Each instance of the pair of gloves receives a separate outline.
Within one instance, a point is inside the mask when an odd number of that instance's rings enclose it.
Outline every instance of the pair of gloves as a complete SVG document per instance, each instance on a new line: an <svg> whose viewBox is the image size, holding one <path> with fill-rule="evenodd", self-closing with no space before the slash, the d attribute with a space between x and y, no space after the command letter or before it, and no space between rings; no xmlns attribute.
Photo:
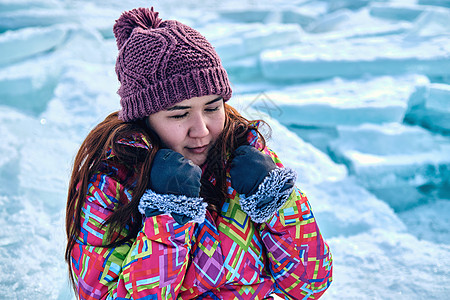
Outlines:
<svg viewBox="0 0 450 300"><path fill-rule="evenodd" d="M147 217L158 215L162 213L170 213L177 223L183 225L191 221L203 223L207 205L199 195L201 186L200 181L202 173L201 168L185 158L179 153L169 149L160 149L154 157L150 177L150 188L141 199L139 210ZM287 200L295 184L296 175L293 170L286 168L278 168L271 158L252 146L243 145L237 148L230 169L231 185L241 196L240 201L241 207L250 217L254 222L261 223L269 219Z"/></svg>

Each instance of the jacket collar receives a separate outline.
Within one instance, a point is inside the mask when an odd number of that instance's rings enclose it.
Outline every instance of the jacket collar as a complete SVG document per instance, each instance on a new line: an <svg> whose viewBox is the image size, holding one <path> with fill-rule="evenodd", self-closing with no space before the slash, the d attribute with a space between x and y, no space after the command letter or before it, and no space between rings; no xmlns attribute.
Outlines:
<svg viewBox="0 0 450 300"><path fill-rule="evenodd" d="M123 138L115 142L118 144L120 144L136 148L140 148L148 150L152 149L153 147L152 145L145 136L141 133L134 133L127 137ZM107 151L107 159L109 159L113 157L115 157L115 155L112 150L112 147L109 147Z"/></svg>

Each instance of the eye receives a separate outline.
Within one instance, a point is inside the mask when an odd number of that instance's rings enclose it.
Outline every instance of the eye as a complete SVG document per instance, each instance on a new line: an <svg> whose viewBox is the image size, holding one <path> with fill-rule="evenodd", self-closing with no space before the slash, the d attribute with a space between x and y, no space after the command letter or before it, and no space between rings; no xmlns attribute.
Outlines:
<svg viewBox="0 0 450 300"><path fill-rule="evenodd" d="M171 116L168 118L179 119L180 119L185 117L189 114L186 112L185 113L181 115L177 115Z"/></svg>
<svg viewBox="0 0 450 300"><path fill-rule="evenodd" d="M206 108L205 111L210 112L218 111L220 107L221 106L218 106L214 108Z"/></svg>

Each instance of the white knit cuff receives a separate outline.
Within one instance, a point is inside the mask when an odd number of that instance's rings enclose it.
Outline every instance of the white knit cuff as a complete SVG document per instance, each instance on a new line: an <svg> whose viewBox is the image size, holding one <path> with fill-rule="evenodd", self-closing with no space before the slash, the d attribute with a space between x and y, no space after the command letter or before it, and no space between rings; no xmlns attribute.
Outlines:
<svg viewBox="0 0 450 300"><path fill-rule="evenodd" d="M199 197L188 197L184 195L164 194L158 194L153 191L148 189L141 198L138 208L141 214L145 215L146 208L157 209L163 212L168 214L175 213L187 216L193 220L189 222L203 223L205 218L207 203L203 202L203 198Z"/></svg>
<svg viewBox="0 0 450 300"><path fill-rule="evenodd" d="M248 197L241 195L240 202L242 210L247 213L254 222L259 223L267 222L285 203L289 198L294 186L297 176L295 171L289 168L277 168L269 172L268 176L265 177L264 181L260 184L256 193ZM292 181L293 184L291 188L285 189L285 185L288 181ZM261 201L268 202L261 207L258 207Z"/></svg>

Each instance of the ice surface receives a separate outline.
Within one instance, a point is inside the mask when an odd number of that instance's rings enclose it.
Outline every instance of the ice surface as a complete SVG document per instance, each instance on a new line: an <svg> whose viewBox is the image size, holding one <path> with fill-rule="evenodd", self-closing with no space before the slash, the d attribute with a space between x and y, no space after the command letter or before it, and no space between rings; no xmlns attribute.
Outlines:
<svg viewBox="0 0 450 300"><path fill-rule="evenodd" d="M50 55L46 55L36 59L22 62L12 65L0 69L0 105L6 105L18 108L23 111L37 115L45 109L46 105L53 95L53 91L57 83L57 79L62 69L62 64L58 57Z"/></svg>
<svg viewBox="0 0 450 300"><path fill-rule="evenodd" d="M432 191L446 188L447 182L450 177L450 140L441 136L431 134L423 128L403 126L399 124L388 124L382 125L369 124L356 127L338 127L338 137L330 143L329 148L330 155L337 161L345 163L352 174L357 178L358 182L376 194L397 211L405 210L415 206L424 201L425 195L418 190L422 187L432 187Z"/></svg>
<svg viewBox="0 0 450 300"><path fill-rule="evenodd" d="M433 110L429 110L413 109L407 113L405 118L405 122L412 124L416 124L424 127L430 130L447 135L450 135L450 116L446 113L442 113L438 111Z"/></svg>
<svg viewBox="0 0 450 300"><path fill-rule="evenodd" d="M357 11L351 12L344 10L344 14L348 16L348 17L335 24L332 30L319 34L304 36L302 40L307 40L318 41L362 37L386 36L387 35L401 34L406 32L410 32L414 25L410 22L401 21L394 22L387 20L374 17L370 15L369 10L365 8Z"/></svg>
<svg viewBox="0 0 450 300"><path fill-rule="evenodd" d="M420 37L424 37L438 35L448 35L450 32L450 22L448 21L450 17L450 9L434 9L432 10L427 10L421 14L419 18L414 22L414 26L410 31L408 38Z"/></svg>
<svg viewBox="0 0 450 300"><path fill-rule="evenodd" d="M317 18L317 15L313 14L315 11L308 10L297 7L295 7L288 10L284 10L282 13L281 20L284 23L295 23L300 25L303 27L305 27Z"/></svg>
<svg viewBox="0 0 450 300"><path fill-rule="evenodd" d="M382 3L383 4L374 3L370 5L370 11L371 15L379 18L383 18L395 20L403 20L412 21L416 19L419 15L427 9L425 6L416 5L412 4L394 3L390 4Z"/></svg>
<svg viewBox="0 0 450 300"><path fill-rule="evenodd" d="M439 6L450 7L450 0L418 0L419 5L420 4L427 5L435 5Z"/></svg>
<svg viewBox="0 0 450 300"><path fill-rule="evenodd" d="M184 1L169 0L154 5L161 17L179 19L202 32L216 47L232 80L234 95L230 103L251 119L265 118L273 130L267 144L276 151L283 163L299 172L297 186L307 194L322 233L329 243L334 257L334 281L322 299L445 299L448 293L450 254L449 216L450 194L449 43L449 4L447 0L338 1L276 0ZM123 10L149 5L146 1L87 1L0 0L0 106L0 257L0 269L9 274L0 279L1 299L71 299L63 256L65 239L63 222L66 191L71 166L76 150L88 132L109 113L119 108L118 87L114 66L117 50L110 27Z"/></svg>
<svg viewBox="0 0 450 300"><path fill-rule="evenodd" d="M332 1L327 1L328 3L328 10L330 11L334 11L342 9L349 9L356 10L361 8L367 5L372 1L370 0L334 0Z"/></svg>
<svg viewBox="0 0 450 300"><path fill-rule="evenodd" d="M260 94L249 94L240 96L240 101L248 106L264 111L284 124L292 124L312 126L356 125L369 122L370 123L402 122L407 109L410 96L415 91L416 87L428 83L428 79L422 76L408 75L410 76L396 77L385 76L362 80L349 80L335 79L321 82L299 85L292 85L281 90L270 90Z"/></svg>
<svg viewBox="0 0 450 300"><path fill-rule="evenodd" d="M352 14L350 11L344 10L341 9L333 13L326 15L325 17L321 18L316 21L311 23L306 29L309 32L314 33L318 33L330 31L337 27L339 24L344 22L350 19Z"/></svg>
<svg viewBox="0 0 450 300"><path fill-rule="evenodd" d="M253 23L258 22L263 22L271 15L271 11L268 9L245 9L239 10L235 8L234 9L230 9L219 11L220 16L227 19L243 22Z"/></svg>
<svg viewBox="0 0 450 300"><path fill-rule="evenodd" d="M15 11L0 12L0 32L8 30L14 30L29 27L37 27L50 26L56 24L61 24L73 22L77 21L77 15L70 12L62 8L55 8L50 8L52 9L42 8L31 9L29 10L23 9Z"/></svg>
<svg viewBox="0 0 450 300"><path fill-rule="evenodd" d="M49 50L57 46L63 42L68 30L68 27L54 26L53 27L43 28L27 28L14 31L8 31L0 36L0 65L13 63L26 58Z"/></svg>
<svg viewBox="0 0 450 300"><path fill-rule="evenodd" d="M412 124L418 124L431 130L445 134L450 134L450 130L449 97L450 93L449 86L445 84L438 84L437 83L417 88L416 90L409 99L408 110L405 117L405 122Z"/></svg>
<svg viewBox="0 0 450 300"><path fill-rule="evenodd" d="M445 113L450 114L450 85L434 83L435 84L430 84L428 97L425 103L425 108L438 111Z"/></svg>
<svg viewBox="0 0 450 300"><path fill-rule="evenodd" d="M61 5L60 1L54 0L4 0L0 1L0 12L10 12L12 11L23 10L41 8L52 8L61 7Z"/></svg>
<svg viewBox="0 0 450 300"><path fill-rule="evenodd" d="M242 108L242 104L234 98L230 104L237 108L240 108L244 115L250 119L263 119L267 121L271 132L270 137L267 141L268 145L277 153L284 164L294 169L298 174L298 181L307 184L317 184L324 181L330 182L344 179L347 175L347 171L344 166L335 164L327 155L317 150L311 145L306 143L301 139L282 125L276 120L264 113L250 108ZM267 128L262 127L262 132L269 131ZM284 146L291 144L289 148Z"/></svg>
<svg viewBox="0 0 450 300"><path fill-rule="evenodd" d="M355 150L362 153L373 154L382 156L391 155L405 155L426 153L441 148L441 146L450 146L448 139L442 136L433 134L423 128L416 126L406 126L399 123L377 124L370 124L366 123L359 126L337 126L338 138L331 142L331 148L337 151Z"/></svg>
<svg viewBox="0 0 450 300"><path fill-rule="evenodd" d="M240 58L255 55L266 49L281 47L299 43L303 32L299 25L293 24L257 24L259 23L245 24L240 23L238 24L217 24L224 27L221 31L214 30L213 32L205 28L205 30L199 29L205 36L209 38L221 57L225 64L232 63L236 58Z"/></svg>
<svg viewBox="0 0 450 300"><path fill-rule="evenodd" d="M302 30L298 25L290 24L285 24L287 25L268 26L256 32L250 32L243 35L244 43L244 47L248 54L258 53L265 49L277 47L281 47L297 43L301 41Z"/></svg>
<svg viewBox="0 0 450 300"><path fill-rule="evenodd" d="M338 76L351 77L362 76L366 74L376 75L413 73L417 72L431 76L450 76L450 37L436 37L430 40L410 42L390 37L375 37L346 40L317 41L275 50L268 50L261 53L261 67L263 76L268 79L276 80L303 79L317 79Z"/></svg>

